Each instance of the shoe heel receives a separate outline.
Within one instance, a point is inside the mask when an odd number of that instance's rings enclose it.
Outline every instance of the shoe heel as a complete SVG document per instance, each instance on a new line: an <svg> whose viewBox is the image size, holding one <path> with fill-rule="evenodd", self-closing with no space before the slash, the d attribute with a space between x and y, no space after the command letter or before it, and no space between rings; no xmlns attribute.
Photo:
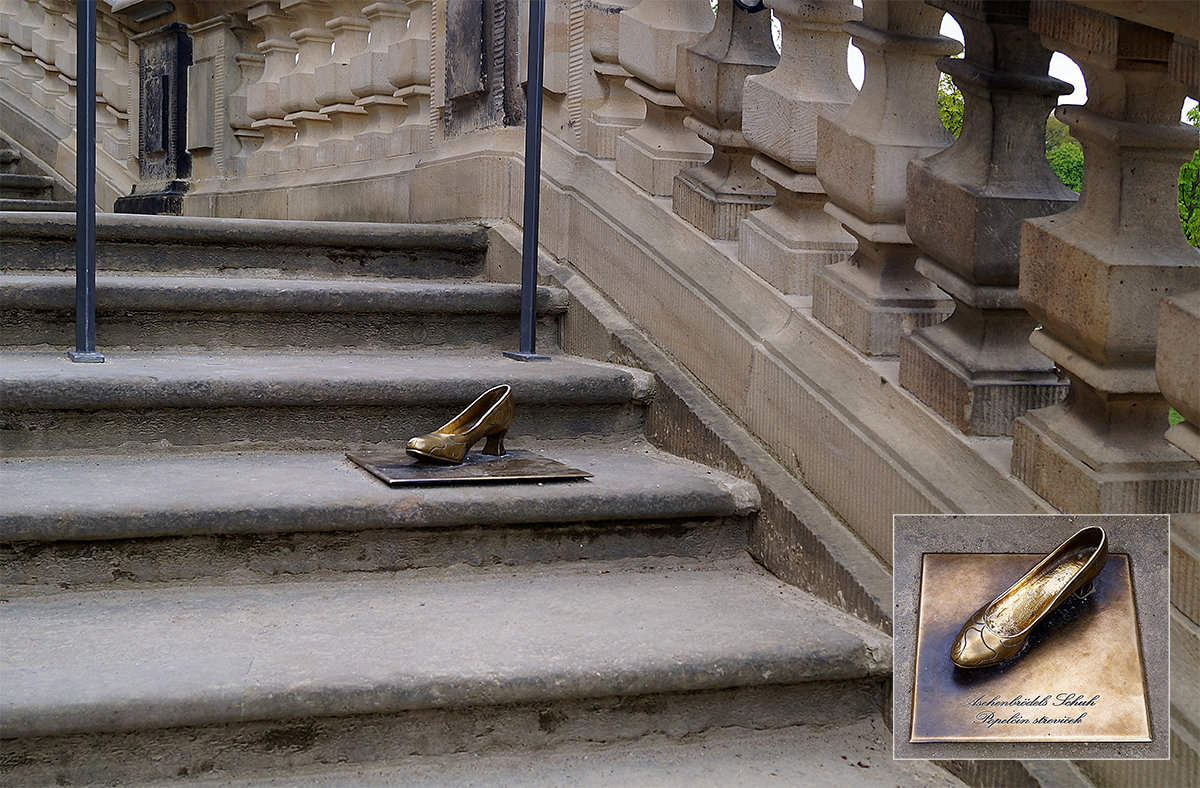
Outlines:
<svg viewBox="0 0 1200 788"><path fill-rule="evenodd" d="M1091 595L1094 591L1094 582L1090 579L1088 582L1078 588L1074 593L1075 597L1081 600L1085 599Z"/></svg>
<svg viewBox="0 0 1200 788"><path fill-rule="evenodd" d="M506 434L506 432L488 436L482 454L494 456L502 456L506 454L503 440Z"/></svg>

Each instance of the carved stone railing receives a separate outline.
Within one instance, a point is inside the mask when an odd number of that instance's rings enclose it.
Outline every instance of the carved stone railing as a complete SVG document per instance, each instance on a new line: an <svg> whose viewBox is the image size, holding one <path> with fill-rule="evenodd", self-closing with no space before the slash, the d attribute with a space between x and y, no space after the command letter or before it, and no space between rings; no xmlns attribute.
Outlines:
<svg viewBox="0 0 1200 788"><path fill-rule="evenodd" d="M765 14L751 15L722 0L714 17L708 3L682 0L550 0L544 125L575 156L616 160L614 177L648 205L673 194L673 211L714 239L738 242L728 264L754 270L783 297L813 296L802 319L823 323L865 355L892 359L898 382L958 431L971 435L1013 435L1012 472L1045 500L1065 510L1183 510L1200 506L1200 465L1164 437L1167 402L1158 389L1163 373L1153 314L1162 298L1200 290L1200 259L1178 230L1174 185L1178 165L1197 145L1195 130L1176 121L1184 93L1196 94L1196 48L1185 3L1145 9L1129 20L1107 15L1112 3L999 0L866 1L862 13L846 0L766 0L781 26L782 54L776 66ZM508 215L507 163L520 157L510 137L462 185L411 201L425 162L461 155L462 136L520 121L520 52L520 3L493 0L489 19L477 19L457 0L211 0L142 22L129 14L146 4L118 0L100 5L97 95L101 179L109 190L146 186L147 139L162 133L164 101L138 75L146 44L168 23L184 23L191 44L182 135L191 170L167 176L186 184L188 211L321 217L334 209L290 198L286 189L356 180L398 200L354 205L365 216L402 219ZM39 130L50 142L24 146L67 176L76 96L73 5L66 0L11 0L0 5L0 95L17 131ZM1041 158L1043 118L1065 86L1045 74L1053 50L1075 57L1088 77L1089 104L1058 109L1086 152L1084 195L1077 205ZM966 95L962 137L955 142L936 119L937 59ZM865 82L857 94L846 75L843 50L850 39L865 53ZM957 17L967 38L964 59L947 58L958 46L937 32L945 10ZM446 58L446 37L481 49Z"/></svg>
<svg viewBox="0 0 1200 788"><path fill-rule="evenodd" d="M1027 221L1023 227L1019 291L1023 303L1041 326L1030 341L1060 366L1071 380L1066 402L1026 413L1015 422L1012 468L1017 477L1064 511L1177 512L1200 510L1200 463L1163 439L1169 409L1156 383L1157 311L1162 298L1200 290L1200 252L1188 245L1179 224L1176 191L1179 169L1197 147L1196 129L1178 122L1186 87L1170 76L1173 34L1069 4L1036 3L1029 24L1049 45L1072 56L1084 71L1090 92L1087 105L1058 108L1057 113L1084 147L1084 189L1077 205L1059 216Z"/></svg>

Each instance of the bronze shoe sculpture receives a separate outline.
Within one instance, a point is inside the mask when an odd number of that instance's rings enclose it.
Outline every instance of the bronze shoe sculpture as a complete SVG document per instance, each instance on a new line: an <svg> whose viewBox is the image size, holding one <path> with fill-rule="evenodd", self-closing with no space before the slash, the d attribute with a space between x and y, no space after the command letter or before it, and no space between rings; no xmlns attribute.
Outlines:
<svg viewBox="0 0 1200 788"><path fill-rule="evenodd" d="M503 440L514 419L514 408L511 396L511 386L500 385L486 391L448 423L431 433L409 439L406 449L407 453L419 460L454 465L462 463L471 447L483 438L488 438L482 452L488 455L501 456L505 454Z"/></svg>
<svg viewBox="0 0 1200 788"><path fill-rule="evenodd" d="M1073 594L1083 599L1093 591L1092 582L1102 569L1108 557L1107 536L1101 527L1091 526L1079 531L1047 556L999 596L975 612L961 629L951 649L951 659L955 665L964 668L975 668L995 665L1016 656L1022 649L1032 628Z"/></svg>

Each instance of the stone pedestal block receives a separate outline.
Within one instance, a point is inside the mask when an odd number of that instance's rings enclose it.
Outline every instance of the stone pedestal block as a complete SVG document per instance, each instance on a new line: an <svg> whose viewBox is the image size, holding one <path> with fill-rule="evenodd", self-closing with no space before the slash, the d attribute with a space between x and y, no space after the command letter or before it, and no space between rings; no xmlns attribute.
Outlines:
<svg viewBox="0 0 1200 788"><path fill-rule="evenodd" d="M631 77L626 84L629 90L642 98L645 104L645 118L641 125L624 133L617 141L616 164L617 171L650 194L656 196L672 196L674 177L686 167L707 161L712 156L712 148L682 124L689 111L673 92L660 91L636 78Z"/></svg>
<svg viewBox="0 0 1200 788"><path fill-rule="evenodd" d="M825 325L865 355L878 356L898 355L901 337L917 329L942 322L952 311L952 301L916 271L913 264L918 253L907 240L900 225L868 226L830 204L825 207L857 239L857 250L849 260L822 268L813 279L813 314Z"/></svg>
<svg viewBox="0 0 1200 788"><path fill-rule="evenodd" d="M824 208L828 198L815 175L796 171L766 156L756 155L751 164L775 189L776 197L770 207L752 212L740 225L738 235L740 261L783 293L805 296L811 295L815 273L827 266L848 259L857 246L854 239Z"/></svg>

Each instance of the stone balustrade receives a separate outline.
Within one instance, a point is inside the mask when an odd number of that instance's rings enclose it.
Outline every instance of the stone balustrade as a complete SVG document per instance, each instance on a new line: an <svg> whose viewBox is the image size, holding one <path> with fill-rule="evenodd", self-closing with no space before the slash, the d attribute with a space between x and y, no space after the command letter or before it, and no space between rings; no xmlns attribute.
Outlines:
<svg viewBox="0 0 1200 788"><path fill-rule="evenodd" d="M584 122L584 147L591 156L602 159L616 158L617 140L624 132L641 124L645 116L644 102L625 86L631 75L620 65L618 44L621 12L636 5L637 0L587 0L584 4L584 40L588 42L592 62L591 67L602 92L602 98L591 110Z"/></svg>
<svg viewBox="0 0 1200 788"><path fill-rule="evenodd" d="M1079 203L1064 214L1025 222L1020 255L1020 298L1042 328L1031 337L1032 345L1056 362L1070 378L1070 392L1065 403L1024 413L1014 425L1013 472L1043 497L1066 511L1194 511L1200 508L1200 464L1164 439L1168 408L1156 381L1157 321L1152 319L1162 298L1200 290L1200 252L1189 246L1181 230L1174 196L1179 169L1197 147L1196 129L1178 122L1186 87L1169 76L1173 34L1068 4L1036 4L1029 24L1049 45L1072 56L1082 67L1090 89L1087 105L1060 107L1056 112L1084 147L1084 187Z"/></svg>
<svg viewBox="0 0 1200 788"><path fill-rule="evenodd" d="M1048 0L866 0L861 11L848 0L766 0L770 14L688 0L550 0L545 124L570 156L614 160L617 181L649 205L665 205L712 240L738 244L712 247L769 284L805 316L838 334L865 358L882 357L905 390L967 436L1012 436L1012 471L1035 494L1064 511L1180 511L1200 507L1200 470L1194 449L1197 413L1178 371L1187 367L1157 336L1180 336L1190 293L1200 290L1200 258L1179 232L1173 187L1179 164L1197 147L1196 131L1177 122L1182 96L1196 93L1196 42L1159 16L1119 19L1083 3ZM140 41L155 27L183 21L194 47L187 82L187 145L194 193L236 190L265 195L285 185L335 182L350 165L359 180L396 178L444 151L461 151L470 132L515 123L511 85L521 81L517 52L499 58L496 42L522 47L515 13L481 20L480 52L447 58L446 40L465 18L449 0L219 0L139 24L101 3L96 101L103 163L136 179L142 110L137 73ZM0 5L0 86L9 108L45 117L46 129L74 121L74 5L68 0L14 0ZM1078 200L1058 182L1042 157L1044 118L1067 86L1046 74L1054 50L1076 59L1088 79L1089 104L1057 109L1085 150L1084 195ZM939 66L966 96L962 134L956 141L941 126L935 105ZM865 55L865 84L856 92L845 70L845 48L851 40ZM965 52L938 32L947 11L964 29ZM1189 420L1164 438L1168 402ZM492 192L504 192L499 167L477 181ZM781 27L781 55L770 45L770 15ZM1149 318L1171 296L1161 329ZM447 116L474 113L448 134Z"/></svg>
<svg viewBox="0 0 1200 788"><path fill-rule="evenodd" d="M895 0L865 0L862 22L848 22L845 27L864 56L864 84L854 102L842 110L819 116L817 176L830 198L825 208L858 242L851 259L825 267L816 273L813 288L813 316L866 355L892 356L898 354L900 337L912 329L942 321L950 312L951 299L913 267L920 250L912 244L905 226L907 190L903 175L909 162L934 154L953 141L936 112L937 58L958 53L959 44L938 34L943 12L928 5Z"/></svg>

